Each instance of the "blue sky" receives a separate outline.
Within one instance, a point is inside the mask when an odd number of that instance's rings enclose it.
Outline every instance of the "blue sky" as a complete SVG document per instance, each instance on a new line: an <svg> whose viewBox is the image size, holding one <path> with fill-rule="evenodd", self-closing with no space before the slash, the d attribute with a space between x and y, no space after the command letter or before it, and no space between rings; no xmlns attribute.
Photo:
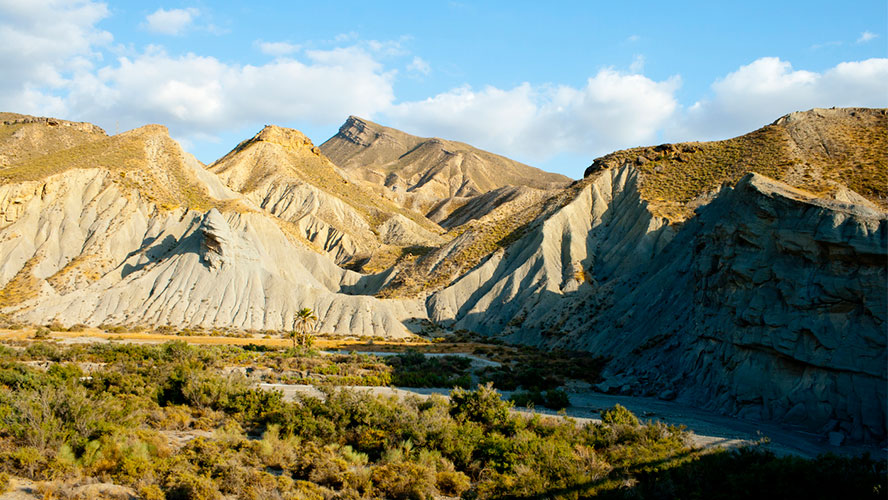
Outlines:
<svg viewBox="0 0 888 500"><path fill-rule="evenodd" d="M279 2L97 2L90 0L0 0L0 64L6 74L0 81L0 109L95 122L111 133L151 123L165 124L186 149L208 164L269 123L298 128L319 144L331 136L351 113L419 135L457 139L575 179L594 158L616 149L668 141L717 139L743 134L794 110L835 106L888 106L888 2L721 2Z"/></svg>

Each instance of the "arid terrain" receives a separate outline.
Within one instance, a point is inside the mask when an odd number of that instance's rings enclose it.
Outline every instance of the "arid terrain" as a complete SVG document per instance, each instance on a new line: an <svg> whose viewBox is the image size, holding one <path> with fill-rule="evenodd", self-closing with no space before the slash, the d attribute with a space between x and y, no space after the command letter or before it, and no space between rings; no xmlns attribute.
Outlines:
<svg viewBox="0 0 888 500"><path fill-rule="evenodd" d="M575 182L457 141L418 137L353 116L320 147L296 130L268 125L207 166L182 149L161 124L111 135L92 124L6 113L0 115L0 335L3 345L0 415L8 424L0 445L15 482L74 490L77 474L144 498L252 498L284 490L294 498L357 498L385 494L400 498L539 495L553 485L615 495L619 484L641 484L660 495L713 462L745 459L782 471L800 456L808 472L829 467L819 453L838 453L848 479L883 466L888 414L888 109L835 108L793 112L753 132L724 141L666 144L616 151L594 161ZM553 419L516 413L498 395L545 413L565 412ZM77 397L104 410L91 417L64 408ZM317 453L309 464L291 453L308 442ZM410 478L425 493L413 495L397 478ZM875 468L854 458L865 450L877 457ZM389 425L379 420L394 412L413 416ZM131 419L111 409L133 403ZM332 401L339 414L322 409L320 401ZM727 451L749 443L758 451ZM465 442L445 437L467 431ZM569 471L563 460L586 465ZM198 465L210 455L215 466Z"/></svg>

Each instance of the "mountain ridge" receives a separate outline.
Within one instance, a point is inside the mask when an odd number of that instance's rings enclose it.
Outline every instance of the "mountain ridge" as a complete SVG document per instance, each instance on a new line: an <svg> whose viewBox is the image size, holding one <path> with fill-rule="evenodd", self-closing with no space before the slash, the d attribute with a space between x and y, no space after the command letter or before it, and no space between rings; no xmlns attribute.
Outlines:
<svg viewBox="0 0 888 500"><path fill-rule="evenodd" d="M493 153L484 151L464 143L437 138L419 137L351 115L335 135L319 147L333 162L357 178L375 187L405 205L425 213L442 200L473 197L509 185L548 189L560 188L569 183L570 179L559 174L549 173Z"/></svg>
<svg viewBox="0 0 888 500"><path fill-rule="evenodd" d="M610 357L598 390L679 400L745 418L785 422L818 433L840 433L850 441L886 442L886 401L888 353L884 331L888 317L888 214L882 204L886 110L841 109L800 112L733 140L656 146L619 151L596 160L584 178L556 191L506 186L478 195L437 200L449 206L439 220L448 227L417 245L408 241L423 217L393 200L370 194L368 184L355 182L298 131L268 126L208 168L180 149L162 126L147 126L110 137L96 133L73 137L71 148L31 152L0 170L0 312L22 321L100 324L165 324L283 330L293 327L293 314L304 306L317 311L321 331L339 335L406 337L431 324L444 331L469 330L491 337L550 348L580 349ZM361 225L371 245L406 237L374 254L376 275L345 270L359 253L348 248L343 228ZM62 129L45 121L16 124L14 144L40 143ZM862 193L839 182L851 178Z"/></svg>

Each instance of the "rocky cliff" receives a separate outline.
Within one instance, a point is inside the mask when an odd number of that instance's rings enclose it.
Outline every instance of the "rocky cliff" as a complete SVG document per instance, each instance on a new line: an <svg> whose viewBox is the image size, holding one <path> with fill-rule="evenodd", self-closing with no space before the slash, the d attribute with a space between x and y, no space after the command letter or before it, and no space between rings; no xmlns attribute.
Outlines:
<svg viewBox="0 0 888 500"><path fill-rule="evenodd" d="M524 343L553 347L579 348L611 358L600 389L673 398L747 418L785 422L842 439L882 442L886 439L886 312L888 308L888 215L879 205L879 185L867 186L868 197L837 184L817 183L827 187L815 194L753 172L712 191L703 183L695 195L684 185L663 183L691 161L652 153L695 151L697 161L730 178L733 165L718 165L712 158L741 140L723 144L665 145L645 151L659 163L653 171L642 168L652 162L621 151L595 163L569 196L536 219L513 244L497 251L427 300L431 320ZM822 130L817 136L834 153L874 133L879 145L888 128L854 130L837 135L823 120L884 123L884 110L817 110L780 120L764 133L772 134L791 121L808 130ZM829 179L846 166L847 156L835 153L831 163L808 156L820 150L796 140L793 160L816 171L782 176L808 188L814 177ZM856 158L871 158L857 165L858 174L880 176L887 152L855 150ZM747 150L752 159L762 151ZM726 181L714 178L712 188Z"/></svg>

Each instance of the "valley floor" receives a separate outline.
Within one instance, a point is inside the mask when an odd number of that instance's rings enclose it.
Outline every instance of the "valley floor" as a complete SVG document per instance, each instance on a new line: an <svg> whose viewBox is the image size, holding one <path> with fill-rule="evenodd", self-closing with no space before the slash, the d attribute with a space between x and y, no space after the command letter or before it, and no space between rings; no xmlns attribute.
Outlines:
<svg viewBox="0 0 888 500"><path fill-rule="evenodd" d="M856 456L867 453L876 458L888 458L888 450L870 446L834 446L819 436L774 424L744 420L709 412L674 401L665 401L654 398L603 394L587 388L585 383L568 389L571 404L562 414L580 422L597 421L601 411L611 408L618 404L625 407L644 420L657 420L668 424L685 426L692 434L693 445L704 448L739 446L758 443L779 456L790 455L811 458L823 453ZM174 340L182 340L195 345L243 345L252 344L278 347L290 345L291 340L257 335L253 337L187 336L137 332L110 333L97 329L90 329L82 332L52 332L51 338L65 344L100 342L113 342L157 344ZM314 346L323 350L355 351L379 355L403 352L409 349L434 354L463 355L477 364L497 364L492 361L470 354L476 345L472 343L452 344L424 344L389 342L368 342L360 340L343 340L317 339ZM432 394L448 396L450 388L415 388L372 386L349 386L349 388L384 395L427 397ZM323 395L314 386L301 384L279 384L261 383L263 389L283 391L285 399L292 400L297 394ZM33 332L29 330L0 330L0 340L32 340ZM557 414L544 408L531 410L543 414ZM506 399L511 391L500 391ZM517 411L531 411L518 407Z"/></svg>

